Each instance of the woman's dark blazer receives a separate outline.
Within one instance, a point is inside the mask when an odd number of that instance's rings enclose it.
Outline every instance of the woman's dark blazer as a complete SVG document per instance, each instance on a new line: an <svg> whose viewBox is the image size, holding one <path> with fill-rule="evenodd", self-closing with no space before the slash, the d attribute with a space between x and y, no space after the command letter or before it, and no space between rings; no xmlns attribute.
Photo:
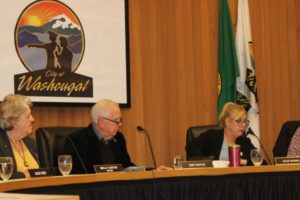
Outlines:
<svg viewBox="0 0 300 200"><path fill-rule="evenodd" d="M186 150L187 154L190 158L212 157L216 160L219 160L221 150L224 138L224 129L216 130L211 129L203 133L198 137L193 140L190 144L186 146ZM254 145L252 144L250 139L244 136L241 136L237 138L236 143L240 145L241 157L242 159L246 159L247 161L247 165L252 165L250 154L251 149L255 149Z"/></svg>
<svg viewBox="0 0 300 200"><path fill-rule="evenodd" d="M17 172L17 167L16 162L11 144L7 135L6 131L2 129L0 129L0 156L3 157L12 157L13 159L13 164L14 168L13 169L13 173L11 178L24 178L25 176L23 173L19 172ZM36 161L39 163L38 158L37 150L37 146L35 140L28 136L24 138L23 137L23 141L30 152Z"/></svg>

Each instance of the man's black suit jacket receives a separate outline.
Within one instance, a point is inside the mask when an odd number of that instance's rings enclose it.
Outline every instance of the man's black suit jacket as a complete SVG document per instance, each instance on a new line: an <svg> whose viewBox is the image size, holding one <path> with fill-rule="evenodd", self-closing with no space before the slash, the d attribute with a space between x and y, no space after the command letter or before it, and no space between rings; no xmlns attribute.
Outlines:
<svg viewBox="0 0 300 200"><path fill-rule="evenodd" d="M216 130L211 129L203 133L198 137L193 140L190 144L186 146L186 151L190 158L193 158L198 159L202 157L212 157L212 155L215 160L218 160L220 155L221 150L224 138L224 129ZM255 149L255 148L251 142L250 139L244 136L241 136L237 138L236 143L240 145L241 157L242 159L246 159L247 161L247 165L252 165L250 154L251 149Z"/></svg>
<svg viewBox="0 0 300 200"><path fill-rule="evenodd" d="M101 164L121 164L124 168L135 165L131 161L130 157L127 150L125 138L121 132L117 133L113 140L112 140L107 144L111 146L114 156L116 163L105 163L103 162L100 150L98 147L98 143L101 142L97 136L91 124L87 127L79 130L69 135L69 140L68 137L65 141L65 153L72 155L73 161L73 166L72 173L95 173L93 166ZM82 159L82 162L79 160Z"/></svg>

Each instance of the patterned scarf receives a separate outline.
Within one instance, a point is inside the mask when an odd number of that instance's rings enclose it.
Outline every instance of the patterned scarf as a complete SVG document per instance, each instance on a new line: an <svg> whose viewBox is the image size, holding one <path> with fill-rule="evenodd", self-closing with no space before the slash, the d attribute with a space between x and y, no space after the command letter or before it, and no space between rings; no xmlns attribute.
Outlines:
<svg viewBox="0 0 300 200"><path fill-rule="evenodd" d="M300 156L300 127L298 127L298 128L294 134L291 140L288 151L288 156L294 157L296 156Z"/></svg>

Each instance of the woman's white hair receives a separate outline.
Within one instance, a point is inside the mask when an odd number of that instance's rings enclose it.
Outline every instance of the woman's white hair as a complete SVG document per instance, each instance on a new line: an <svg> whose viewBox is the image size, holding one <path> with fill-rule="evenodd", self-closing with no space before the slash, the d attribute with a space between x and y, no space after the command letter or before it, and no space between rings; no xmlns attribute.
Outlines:
<svg viewBox="0 0 300 200"><path fill-rule="evenodd" d="M96 124L97 124L99 116L100 117L109 117L111 112L111 108L115 107L119 107L119 104L111 100L107 99L102 99L95 103L91 110L90 114L92 122Z"/></svg>
<svg viewBox="0 0 300 200"><path fill-rule="evenodd" d="M15 94L10 94L6 96L5 96L3 100L0 105L0 128L5 130L9 130L13 129L12 122L14 120L18 120L27 110L32 108L32 103L29 97L21 95Z"/></svg>

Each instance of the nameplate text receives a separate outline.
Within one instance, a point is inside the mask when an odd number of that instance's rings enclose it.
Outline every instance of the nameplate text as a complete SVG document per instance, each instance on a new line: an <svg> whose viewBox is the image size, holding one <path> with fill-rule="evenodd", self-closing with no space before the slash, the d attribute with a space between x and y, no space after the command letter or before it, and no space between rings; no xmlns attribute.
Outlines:
<svg viewBox="0 0 300 200"><path fill-rule="evenodd" d="M28 173L29 172L31 178L38 177L48 176L52 176L53 174L51 170L49 169L51 168L40 168L36 169L28 169Z"/></svg>
<svg viewBox="0 0 300 200"><path fill-rule="evenodd" d="M108 165L95 165L93 166L96 173L111 172L123 171L123 168L121 164L112 164Z"/></svg>
<svg viewBox="0 0 300 200"><path fill-rule="evenodd" d="M181 162L182 168L200 168L209 167L213 167L212 162L212 160L200 160L198 161L183 161Z"/></svg>
<svg viewBox="0 0 300 200"><path fill-rule="evenodd" d="M274 158L275 162L275 165L281 165L296 164L300 164L300 157L276 157Z"/></svg>

